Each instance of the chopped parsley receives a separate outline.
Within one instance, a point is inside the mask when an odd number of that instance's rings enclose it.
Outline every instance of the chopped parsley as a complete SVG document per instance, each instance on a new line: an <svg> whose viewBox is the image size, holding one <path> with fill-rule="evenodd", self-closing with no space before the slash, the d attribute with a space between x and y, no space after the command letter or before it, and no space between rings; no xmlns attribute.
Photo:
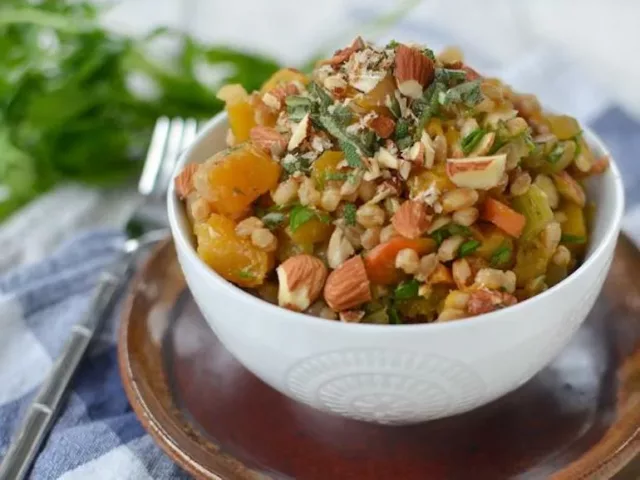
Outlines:
<svg viewBox="0 0 640 480"><path fill-rule="evenodd" d="M504 243L494 251L491 256L490 261L490 266L495 267L503 266L509 262L511 258L512 251L508 244Z"/></svg>
<svg viewBox="0 0 640 480"><path fill-rule="evenodd" d="M461 258L471 254L472 253L477 250L481 243L480 241L473 239L463 242L459 249L458 253Z"/></svg>
<svg viewBox="0 0 640 480"><path fill-rule="evenodd" d="M565 149L564 145L560 143L559 142L547 157L547 161L552 164L556 164L562 157L564 153Z"/></svg>
<svg viewBox="0 0 640 480"><path fill-rule="evenodd" d="M431 237L439 247L443 241L453 235L460 235L464 237L471 236L471 230L467 227L457 224L453 223L449 223L431 233Z"/></svg>
<svg viewBox="0 0 640 480"><path fill-rule="evenodd" d="M268 229L272 230L278 227L283 224L286 218L285 214L278 212L270 212L263 216L262 216L261 220Z"/></svg>
<svg viewBox="0 0 640 480"><path fill-rule="evenodd" d="M346 224L350 226L355 226L356 224L356 211L357 209L355 204L351 203L348 203L344 206L344 210L343 214Z"/></svg>
<svg viewBox="0 0 640 480"><path fill-rule="evenodd" d="M585 244L587 240L585 236L566 234L562 234L561 237L561 243L578 244Z"/></svg>
<svg viewBox="0 0 640 480"><path fill-rule="evenodd" d="M397 286L394 292L394 298L398 300L403 300L410 299L418 297L418 295L420 284L416 279L413 279L403 282Z"/></svg>
<svg viewBox="0 0 640 480"><path fill-rule="evenodd" d="M295 205L289 213L289 227L292 232L294 232L306 223L315 218L325 223L329 223L330 219L328 216L308 207L301 205Z"/></svg>
<svg viewBox="0 0 640 480"><path fill-rule="evenodd" d="M243 279L245 279L252 280L256 278L255 274L252 273L249 269L249 267L246 268L238 272L238 276Z"/></svg>
<svg viewBox="0 0 640 480"><path fill-rule="evenodd" d="M487 132L481 128L477 128L471 132L462 139L460 144L463 152L466 156L470 153L475 149L482 139Z"/></svg>

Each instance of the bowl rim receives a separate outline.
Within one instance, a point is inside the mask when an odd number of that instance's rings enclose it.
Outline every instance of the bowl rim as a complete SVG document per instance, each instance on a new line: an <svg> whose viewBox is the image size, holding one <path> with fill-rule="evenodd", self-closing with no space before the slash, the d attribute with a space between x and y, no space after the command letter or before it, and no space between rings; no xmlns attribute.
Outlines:
<svg viewBox="0 0 640 480"><path fill-rule="evenodd" d="M556 295L568 286L578 281L581 276L595 264L596 260L603 256L606 248L611 242L615 242L619 234L624 208L624 189L621 174L610 152L602 140L591 128L584 126L583 133L589 144L594 146L604 155L610 159L610 167L604 175L611 175L614 183L614 192L612 218L609 229L591 253L580 266L565 279L543 292L507 308L451 322L411 324L360 324L332 321L306 314L292 311L265 301L247 292L225 279L202 261L196 251L189 235L183 229L177 217L182 214L181 202L175 193L174 181L171 182L167 192L167 206L169 222L172 236L177 248L185 254L188 261L205 277L206 281L218 285L229 297L241 302L247 303L253 308L262 309L295 322L309 322L310 326L339 329L343 331L350 329L359 332L400 330L409 333L423 329L438 330L463 328L471 322L476 325L501 319L507 311L515 315L531 308L548 296ZM173 175L186 164L196 148L216 129L224 125L228 115L223 111L207 122L190 146L183 151L176 163Z"/></svg>

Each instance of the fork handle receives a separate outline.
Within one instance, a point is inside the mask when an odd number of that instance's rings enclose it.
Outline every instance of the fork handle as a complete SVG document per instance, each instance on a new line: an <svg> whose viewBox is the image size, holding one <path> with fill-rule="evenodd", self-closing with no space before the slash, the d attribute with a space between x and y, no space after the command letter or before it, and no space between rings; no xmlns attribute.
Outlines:
<svg viewBox="0 0 640 480"><path fill-rule="evenodd" d="M37 454L50 429L55 422L71 381L94 335L102 326L113 304L116 294L130 274L133 256L129 253L123 252L113 264L101 274L91 303L82 320L72 328L71 335L48 375L36 395L14 437L12 443L0 465L0 480L22 480L26 477Z"/></svg>

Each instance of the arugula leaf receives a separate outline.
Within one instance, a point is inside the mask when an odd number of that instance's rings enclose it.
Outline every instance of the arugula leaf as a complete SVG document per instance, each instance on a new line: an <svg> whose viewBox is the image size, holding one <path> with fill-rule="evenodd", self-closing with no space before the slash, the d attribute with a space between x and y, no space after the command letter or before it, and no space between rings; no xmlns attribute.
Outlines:
<svg viewBox="0 0 640 480"><path fill-rule="evenodd" d="M486 133L485 129L477 128L471 132L462 139L460 143L463 152L466 156L475 149Z"/></svg>
<svg viewBox="0 0 640 480"><path fill-rule="evenodd" d="M416 279L413 279L403 282L397 286L394 292L394 298L400 300L410 299L418 296L420 284Z"/></svg>
<svg viewBox="0 0 640 480"><path fill-rule="evenodd" d="M347 203L344 207L344 211L343 213L346 224L350 226L355 226L356 224L356 211L357 209L355 204L351 203Z"/></svg>
<svg viewBox="0 0 640 480"><path fill-rule="evenodd" d="M289 214L289 226L292 232L294 232L303 225L309 221L315 218L325 223L330 223L330 217L306 206L300 205L295 205L291 210Z"/></svg>
<svg viewBox="0 0 640 480"><path fill-rule="evenodd" d="M505 243L504 243L494 251L491 256L490 261L490 265L493 267L498 267L503 266L509 262L511 258L512 252L511 248Z"/></svg>
<svg viewBox="0 0 640 480"><path fill-rule="evenodd" d="M572 235L568 234L562 234L561 237L561 243L580 244L585 244L587 240L585 236Z"/></svg>
<svg viewBox="0 0 640 480"><path fill-rule="evenodd" d="M263 223L269 230L273 230L283 224L286 218L285 214L278 212L271 212L261 217Z"/></svg>
<svg viewBox="0 0 640 480"><path fill-rule="evenodd" d="M481 244L481 242L477 240L473 239L465 242L461 244L458 254L460 258L467 256L473 253Z"/></svg>

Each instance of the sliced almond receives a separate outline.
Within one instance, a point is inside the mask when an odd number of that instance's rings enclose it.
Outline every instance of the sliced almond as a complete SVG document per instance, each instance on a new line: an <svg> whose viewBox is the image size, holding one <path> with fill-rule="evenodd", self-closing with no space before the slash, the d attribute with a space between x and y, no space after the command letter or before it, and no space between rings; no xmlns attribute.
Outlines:
<svg viewBox="0 0 640 480"><path fill-rule="evenodd" d="M398 169L399 165L399 159L386 148L381 147L376 154L376 158L381 166L391 169Z"/></svg>
<svg viewBox="0 0 640 480"><path fill-rule="evenodd" d="M326 302L333 310L338 311L348 310L363 304L371 300L370 282L368 278L363 260L359 255L346 261L339 267L331 272L327 279L324 290L324 297Z"/></svg>
<svg viewBox="0 0 640 480"><path fill-rule="evenodd" d="M304 140L307 136L309 132L310 122L310 117L308 112L302 119L294 128L290 139L287 148L290 152L291 151L298 147Z"/></svg>
<svg viewBox="0 0 640 480"><path fill-rule="evenodd" d="M393 216L392 220L392 224L397 232L404 237L412 239L417 238L423 234L430 226L432 217L428 215L427 208L424 203L408 200L403 203Z"/></svg>
<svg viewBox="0 0 640 480"><path fill-rule="evenodd" d="M352 54L364 48L365 44L361 37L357 37L354 41L350 46L340 50L336 51L334 55L331 59L323 61L322 63L329 64L334 66L339 65L349 59Z"/></svg>
<svg viewBox="0 0 640 480"><path fill-rule="evenodd" d="M492 156L464 158L448 158L446 164L446 172L451 181L457 186L478 189L487 190L497 186L500 182L505 172L506 164L506 153Z"/></svg>
<svg viewBox="0 0 640 480"><path fill-rule="evenodd" d="M432 80L434 75L435 69L433 61L422 52L416 48L412 48L405 45L399 45L396 50L394 74L398 85L398 90L404 95L411 98L418 98L422 96L423 90Z"/></svg>
<svg viewBox="0 0 640 480"><path fill-rule="evenodd" d="M296 311L304 311L319 297L324 285L327 274L327 270L323 262L318 258L311 255L302 254L291 257L281 264L277 269L277 273L279 281L278 302L280 306Z"/></svg>
<svg viewBox="0 0 640 480"><path fill-rule="evenodd" d="M279 133L276 129L270 127L260 126L255 126L250 131L250 138L253 144L259 148L277 156L281 155L287 147L287 142L283 135Z"/></svg>
<svg viewBox="0 0 640 480"><path fill-rule="evenodd" d="M388 138L392 135L395 130L395 121L389 117L382 115L376 117L370 121L369 126L379 137L384 139Z"/></svg>
<svg viewBox="0 0 640 480"><path fill-rule="evenodd" d="M575 203L581 207L584 207L586 202L586 196L583 189L573 177L565 171L562 171L557 174L553 174L553 180L559 194L570 201Z"/></svg>
<svg viewBox="0 0 640 480"><path fill-rule="evenodd" d="M189 194L195 190L193 182L193 176L198 167L198 164L187 164L183 169L175 178L175 186L176 192L181 199L186 198Z"/></svg>

